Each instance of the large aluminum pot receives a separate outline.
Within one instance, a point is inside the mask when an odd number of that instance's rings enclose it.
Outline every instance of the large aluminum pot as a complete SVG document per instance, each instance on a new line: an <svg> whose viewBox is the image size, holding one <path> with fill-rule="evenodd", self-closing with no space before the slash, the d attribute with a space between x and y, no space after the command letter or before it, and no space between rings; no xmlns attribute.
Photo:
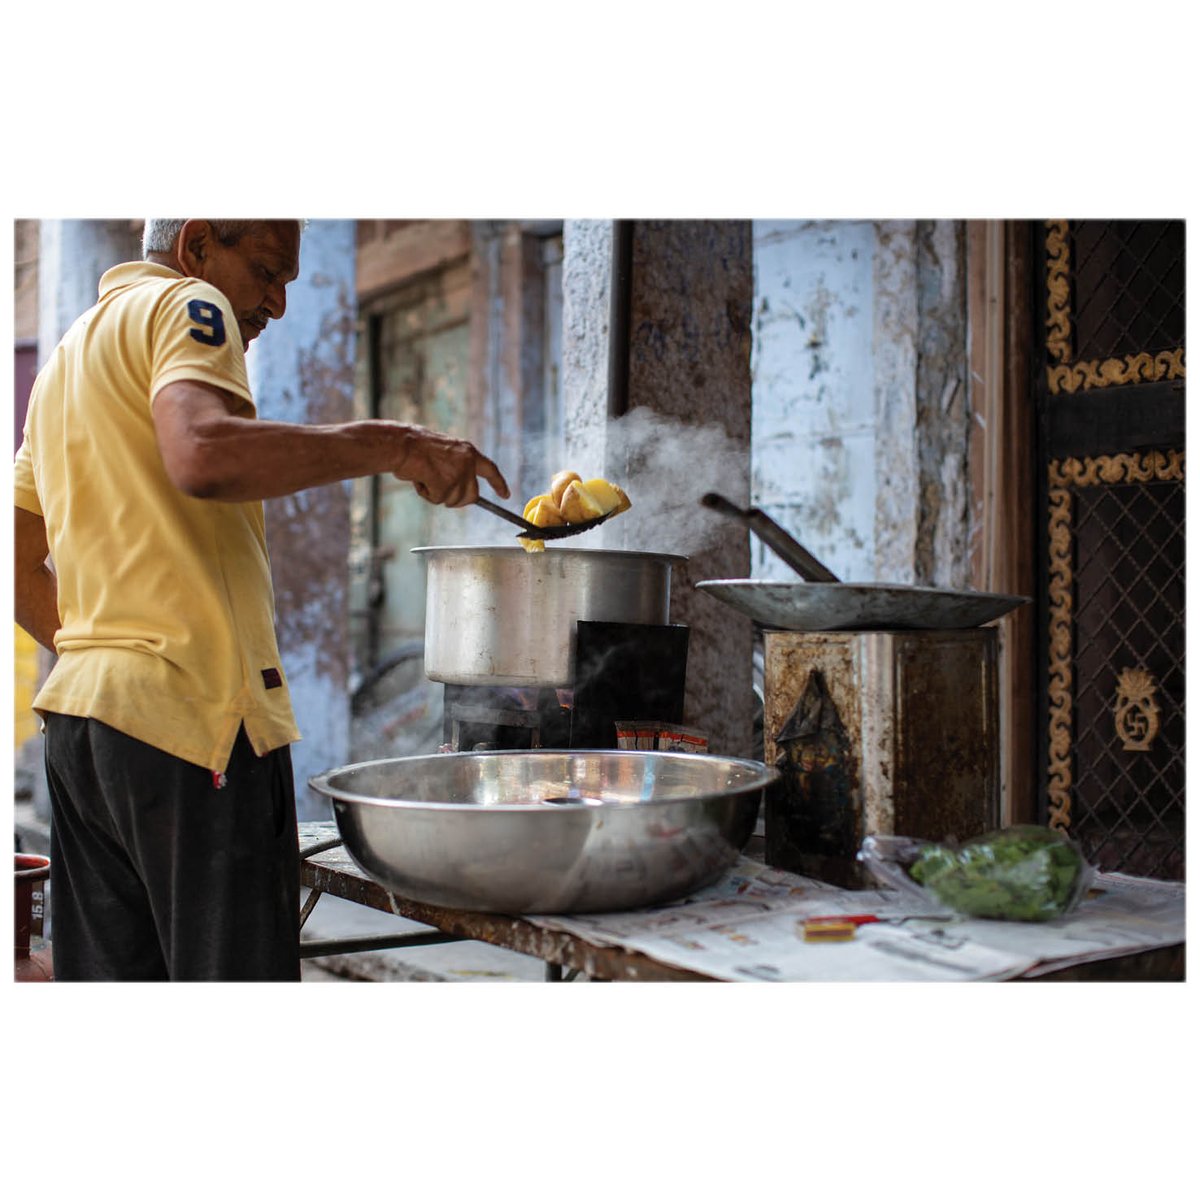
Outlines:
<svg viewBox="0 0 1200 1200"><path fill-rule="evenodd" d="M624 751L500 751L395 758L346 766L311 779L312 787L331 798L337 825L347 851L364 872L390 891L419 902L470 910L518 914L621 910L666 902L687 895L719 877L735 859L753 831L763 789L778 773L761 762L707 755Z"/></svg>
<svg viewBox="0 0 1200 1200"><path fill-rule="evenodd" d="M412 551L426 558L427 572L425 639L425 668L428 678L445 683L482 686L565 687L574 683L576 624L581 620L651 625L668 625L671 569L687 559L672 554L549 547L542 553L529 553L519 546L421 547Z"/></svg>

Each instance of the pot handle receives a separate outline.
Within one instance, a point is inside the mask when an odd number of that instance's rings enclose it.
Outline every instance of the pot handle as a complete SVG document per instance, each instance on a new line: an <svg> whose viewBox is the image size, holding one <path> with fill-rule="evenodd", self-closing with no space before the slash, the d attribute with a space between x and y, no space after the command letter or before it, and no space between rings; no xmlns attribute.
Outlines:
<svg viewBox="0 0 1200 1200"><path fill-rule="evenodd" d="M707 493L702 497L701 504L744 525L757 535L769 548L808 583L839 583L839 578L826 567L762 510L757 508L743 509L717 493Z"/></svg>

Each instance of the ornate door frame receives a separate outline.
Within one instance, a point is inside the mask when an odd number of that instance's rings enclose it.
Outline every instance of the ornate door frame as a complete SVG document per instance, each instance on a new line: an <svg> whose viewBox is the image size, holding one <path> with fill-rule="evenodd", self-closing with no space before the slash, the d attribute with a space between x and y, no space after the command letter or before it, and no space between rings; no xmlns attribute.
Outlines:
<svg viewBox="0 0 1200 1200"><path fill-rule="evenodd" d="M1090 655L1092 664L1105 656L1096 649L1096 627L1080 623L1080 609L1090 601L1084 576L1102 522L1136 502L1145 511L1177 513L1179 545L1182 541L1182 490L1185 483L1182 222L1080 222L1049 220L1032 224L1034 311L1042 315L1038 352L1034 356L1033 390L1038 412L1039 504L1039 695L1040 819L1072 833L1100 830L1101 785L1093 778L1091 799L1081 799L1080 784L1098 754L1112 764L1113 788L1161 842L1166 826L1182 820L1182 564L1173 576L1160 560L1152 571L1167 572L1174 606L1169 638L1177 653L1154 646L1160 665L1167 661L1170 687L1136 660L1147 644L1145 633L1122 643L1119 622L1139 619L1124 595L1104 629L1121 649L1103 669L1107 710L1101 722L1097 688L1085 684L1077 664ZM1145 554L1153 535L1127 521L1124 547L1113 552L1123 571L1135 576L1129 557ZM1161 761L1171 740L1178 747L1166 770L1153 775L1144 768L1151 756ZM1112 869L1124 869L1105 833L1096 833ZM1165 855L1166 871L1182 870L1182 838L1179 850ZM1081 521L1105 512L1090 529L1091 543L1081 542ZM1166 804L1173 820L1156 829L1155 807ZM1086 262L1088 249L1111 272L1107 279ZM1078 697L1084 687L1092 687L1086 724ZM1140 836L1123 814L1125 845ZM1146 567L1148 596L1161 578ZM1161 536L1165 521L1155 517L1155 536Z"/></svg>

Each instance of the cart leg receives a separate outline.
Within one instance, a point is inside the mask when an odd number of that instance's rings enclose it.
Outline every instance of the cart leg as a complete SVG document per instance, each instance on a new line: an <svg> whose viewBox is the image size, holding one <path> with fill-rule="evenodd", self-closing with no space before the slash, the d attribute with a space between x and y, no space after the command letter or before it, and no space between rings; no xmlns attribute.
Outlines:
<svg viewBox="0 0 1200 1200"><path fill-rule="evenodd" d="M302 928L313 910L317 902L323 893L320 889L312 889L301 910L300 917L300 927Z"/></svg>

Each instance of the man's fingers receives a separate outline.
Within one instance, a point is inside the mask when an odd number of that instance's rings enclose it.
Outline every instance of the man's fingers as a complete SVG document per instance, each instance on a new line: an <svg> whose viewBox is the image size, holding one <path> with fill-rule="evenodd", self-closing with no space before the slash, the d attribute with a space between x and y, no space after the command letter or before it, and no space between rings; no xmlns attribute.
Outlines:
<svg viewBox="0 0 1200 1200"><path fill-rule="evenodd" d="M506 481L496 465L490 458L477 453L477 474L488 482L501 498L509 499L510 491Z"/></svg>
<svg viewBox="0 0 1200 1200"><path fill-rule="evenodd" d="M428 502L449 507L461 507L474 502L479 496L479 478L485 479L501 498L510 497L508 484L494 461L481 453L469 441L430 434L426 447L423 463L409 476L418 494Z"/></svg>

